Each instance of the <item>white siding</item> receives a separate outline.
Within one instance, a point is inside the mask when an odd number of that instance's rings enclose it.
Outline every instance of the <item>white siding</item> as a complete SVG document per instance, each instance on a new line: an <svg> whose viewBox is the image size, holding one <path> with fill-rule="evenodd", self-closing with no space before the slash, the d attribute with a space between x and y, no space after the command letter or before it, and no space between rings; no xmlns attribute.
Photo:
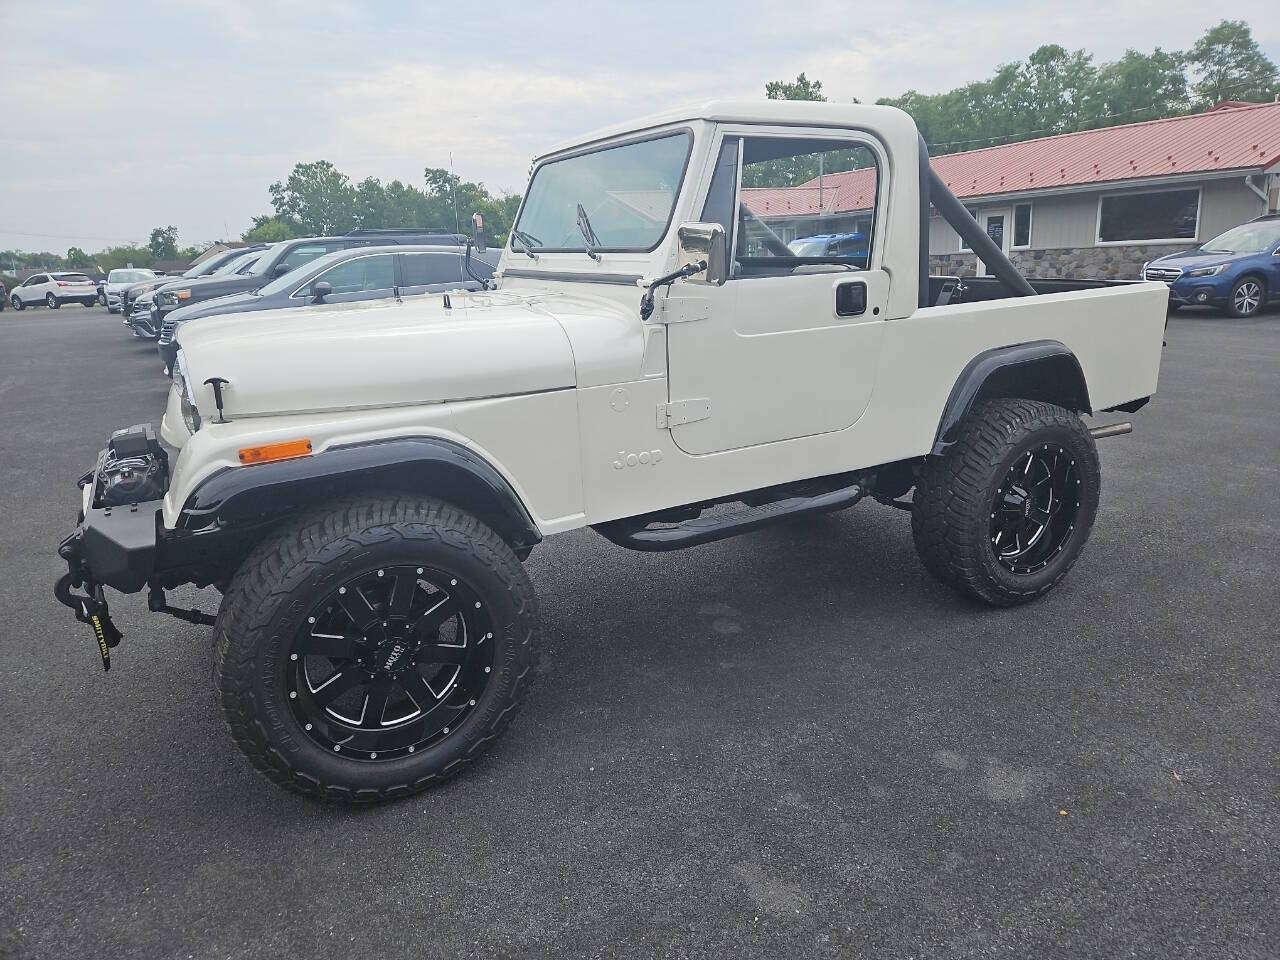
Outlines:
<svg viewBox="0 0 1280 960"><path fill-rule="evenodd" d="M1198 239L1202 242L1208 240L1230 228L1265 213L1264 201L1245 186L1243 176L1226 180L1205 181L1202 193L1200 223Z"/></svg>
<svg viewBox="0 0 1280 960"><path fill-rule="evenodd" d="M1113 187L1107 190L1054 196L1029 198L1033 208L1031 249L1052 249L1090 247L1095 246L1099 197L1104 193L1124 192L1123 187ZM1185 185L1202 187L1199 236L1201 242L1265 212L1264 202L1245 186L1242 176L1225 179L1215 179ZM959 237L941 217L935 215L930 218L930 254L946 254L959 252ZM1003 209L1009 213L1008 229L1012 229L1012 209L1015 201L968 204L981 211ZM1025 197L1015 202L1027 202Z"/></svg>

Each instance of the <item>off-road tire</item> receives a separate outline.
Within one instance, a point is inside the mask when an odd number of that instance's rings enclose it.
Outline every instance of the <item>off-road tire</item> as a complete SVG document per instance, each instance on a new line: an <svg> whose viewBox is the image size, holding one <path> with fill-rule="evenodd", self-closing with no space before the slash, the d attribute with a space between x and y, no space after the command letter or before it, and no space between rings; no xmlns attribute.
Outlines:
<svg viewBox="0 0 1280 960"><path fill-rule="evenodd" d="M45 300L46 306L51 310L60 308L61 304L60 301L54 294L50 293L46 295Z"/></svg>
<svg viewBox="0 0 1280 960"><path fill-rule="evenodd" d="M1099 500L1100 472L1095 443L1078 414L1049 403L1018 399L996 399L977 402L960 426L956 441L943 455L929 457L917 481L912 514L912 529L916 550L925 567L942 583L965 595L998 606L1015 606L1041 597L1059 583L1078 559L1091 529ZM1002 565L992 544L991 525L998 491L1014 463L1045 443L1061 446L1078 465L1079 497L1072 528L1053 558L1035 573L1014 573Z"/></svg>
<svg viewBox="0 0 1280 960"><path fill-rule="evenodd" d="M391 495L340 502L287 523L253 551L228 584L214 627L214 679L224 718L236 743L260 772L283 788L321 800L357 804L404 797L439 784L462 771L497 739L518 709L533 677L539 638L537 603L530 581L509 546L491 528L451 504ZM493 623L493 674L468 717L442 741L397 759L369 762L337 756L312 740L290 709L285 692L289 645L311 607L346 578L392 563L428 564L466 579L483 599Z"/></svg>

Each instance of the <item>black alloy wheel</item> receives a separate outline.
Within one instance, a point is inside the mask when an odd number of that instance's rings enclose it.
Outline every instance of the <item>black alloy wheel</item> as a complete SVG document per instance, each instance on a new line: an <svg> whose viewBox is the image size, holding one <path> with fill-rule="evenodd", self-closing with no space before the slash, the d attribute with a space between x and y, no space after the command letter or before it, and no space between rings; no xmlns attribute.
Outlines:
<svg viewBox="0 0 1280 960"><path fill-rule="evenodd" d="M1099 501L1100 473L1095 442L1077 413L1050 403L1019 398L993 398L975 402L945 453L927 458L917 478L912 511L912 529L918 555L931 574L960 593L999 607L1029 602L1053 589L1076 563L1090 534Z"/></svg>
<svg viewBox="0 0 1280 960"><path fill-rule="evenodd" d="M457 730L476 706L492 676L494 652L492 621L477 592L457 578L425 566L384 566L346 581L314 608L294 639L286 682L291 712L312 741L345 757L369 761L393 761L440 742Z"/></svg>
<svg viewBox="0 0 1280 960"><path fill-rule="evenodd" d="M450 504L394 493L338 500L282 523L249 554L227 586L215 625L215 682L229 731L255 767L280 787L323 800L362 804L403 797L442 783L469 767L493 745L515 715L533 678L539 634L536 598L524 568L509 544L486 523Z"/></svg>
<svg viewBox="0 0 1280 960"><path fill-rule="evenodd" d="M990 521L991 546L1000 564L1014 574L1032 574L1042 569L1059 554L1075 530L1075 520L1080 507L1081 481L1075 460L1062 445L1046 443L1029 451L1012 465L997 491Z"/></svg>

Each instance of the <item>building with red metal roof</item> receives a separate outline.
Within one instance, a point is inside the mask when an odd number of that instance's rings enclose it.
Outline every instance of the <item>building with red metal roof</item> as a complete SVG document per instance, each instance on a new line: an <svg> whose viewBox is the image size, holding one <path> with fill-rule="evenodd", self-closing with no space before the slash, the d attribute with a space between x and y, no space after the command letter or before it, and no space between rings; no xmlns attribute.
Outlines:
<svg viewBox="0 0 1280 960"><path fill-rule="evenodd" d="M1029 275L1121 277L1136 276L1144 261L1201 243L1242 222L1280 208L1280 102L1257 104L1229 101L1203 113L1059 135L935 157L931 162L935 170L990 234ZM827 174L794 187L743 188L742 200L787 242L807 235L870 230L877 171L867 168ZM935 271L964 274L981 268L973 255L962 249L958 235L938 216L930 222L930 250Z"/></svg>

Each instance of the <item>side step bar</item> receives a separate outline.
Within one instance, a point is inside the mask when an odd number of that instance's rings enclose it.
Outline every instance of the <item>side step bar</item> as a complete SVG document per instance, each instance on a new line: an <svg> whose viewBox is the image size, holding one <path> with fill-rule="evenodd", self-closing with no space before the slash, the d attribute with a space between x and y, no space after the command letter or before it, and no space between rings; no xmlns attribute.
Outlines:
<svg viewBox="0 0 1280 960"><path fill-rule="evenodd" d="M655 514L611 521L595 525L593 529L615 544L634 550L650 552L670 551L716 541L754 530L779 520L806 514L829 512L852 506L868 493L862 484L854 484L811 496L795 496L756 506L745 506L742 510L706 517L695 517L670 526L651 527Z"/></svg>

